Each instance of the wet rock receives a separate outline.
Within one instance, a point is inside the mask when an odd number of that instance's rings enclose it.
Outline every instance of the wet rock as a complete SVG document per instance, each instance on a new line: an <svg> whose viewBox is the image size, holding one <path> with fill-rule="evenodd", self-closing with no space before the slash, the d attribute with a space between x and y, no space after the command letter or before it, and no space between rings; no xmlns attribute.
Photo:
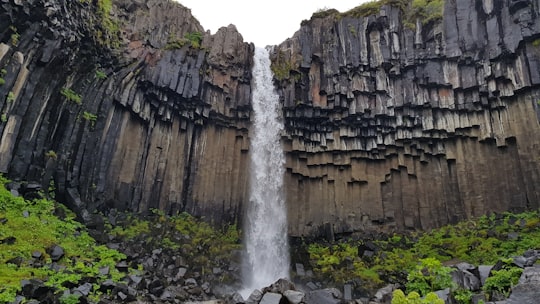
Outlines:
<svg viewBox="0 0 540 304"><path fill-rule="evenodd" d="M280 304L280 302L282 298L282 294L270 292L266 292L268 293L265 293L259 303L260 304Z"/></svg>
<svg viewBox="0 0 540 304"><path fill-rule="evenodd" d="M287 290L283 292L283 296L286 297L287 301L291 304L298 304L302 302L304 300L305 294L304 292L293 290Z"/></svg>
<svg viewBox="0 0 540 304"><path fill-rule="evenodd" d="M247 304L254 304L259 303L263 296L263 292L257 289L255 289L249 296L247 300L244 302Z"/></svg>
<svg viewBox="0 0 540 304"><path fill-rule="evenodd" d="M296 263L295 266L297 276L302 277L306 276L305 269L304 270L304 265L300 263Z"/></svg>

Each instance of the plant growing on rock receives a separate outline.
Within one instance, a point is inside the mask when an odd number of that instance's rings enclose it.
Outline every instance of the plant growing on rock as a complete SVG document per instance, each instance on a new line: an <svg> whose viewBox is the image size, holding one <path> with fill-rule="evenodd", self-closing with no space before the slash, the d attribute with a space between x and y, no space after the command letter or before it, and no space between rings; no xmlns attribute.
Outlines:
<svg viewBox="0 0 540 304"><path fill-rule="evenodd" d="M10 37L10 41L13 46L17 46L19 44L20 34L18 32L17 28L13 26L10 26L9 28L12 32L11 36Z"/></svg>
<svg viewBox="0 0 540 304"><path fill-rule="evenodd" d="M191 32L185 34L183 38L179 38L173 33L171 33L168 39L167 43L165 47L166 50L170 50L179 49L188 44L191 48L197 49L201 48L201 45L203 37L201 32Z"/></svg>
<svg viewBox="0 0 540 304"><path fill-rule="evenodd" d="M9 182L0 175L0 217L3 221L0 231L0 284L0 302L12 302L21 287L21 279L36 279L41 281L55 292L60 293L72 284L83 280L94 282L98 284L107 280L118 281L126 275L116 269L115 265L120 261L125 259L125 255L101 245L97 245L95 240L88 234L84 226L75 220L75 215L63 206L53 201L44 199L26 200L22 197L15 197L3 186ZM104 267L108 267L109 271L106 275L98 271ZM54 247L61 248L60 254L56 254L50 249ZM54 214L63 214L63 219L59 218ZM53 261L57 267L52 267Z"/></svg>
<svg viewBox="0 0 540 304"><path fill-rule="evenodd" d="M409 292L415 291L422 295L426 295L432 291L448 288L453 286L451 274L452 269L449 267L443 266L441 262L434 258L426 258L420 260L419 264L408 274L406 287Z"/></svg>
<svg viewBox="0 0 540 304"><path fill-rule="evenodd" d="M291 74L291 72L294 68L290 58L286 58L285 54L280 50L276 55L274 60L272 60L271 67L271 69L273 73L275 78L280 81L290 78Z"/></svg>
<svg viewBox="0 0 540 304"><path fill-rule="evenodd" d="M486 293L490 295L496 292L502 293L505 297L509 296L511 288L518 283L520 277L524 269L514 266L511 258L509 259L503 259L502 261L504 264L500 270L492 270L491 275L487 278L485 283L483 289Z"/></svg>
<svg viewBox="0 0 540 304"><path fill-rule="evenodd" d="M4 78L7 73L6 69L1 69L0 72L0 86L5 84L5 78L4 80L3 76Z"/></svg>
<svg viewBox="0 0 540 304"><path fill-rule="evenodd" d="M77 105L81 105L82 104L82 100L81 96L69 88L62 88L60 92L67 100L76 103Z"/></svg>
<svg viewBox="0 0 540 304"><path fill-rule="evenodd" d="M107 74L101 70L96 70L95 73L95 77L100 80L108 79L107 78Z"/></svg>
<svg viewBox="0 0 540 304"><path fill-rule="evenodd" d="M15 96L13 92L11 91L10 91L7 96L6 99L7 102L10 103L14 101L15 100Z"/></svg>
<svg viewBox="0 0 540 304"><path fill-rule="evenodd" d="M431 292L427 294L423 299L417 292L411 292L406 296L401 289L396 289L393 293L391 303L394 304L444 304L444 300L440 299L435 293Z"/></svg>
<svg viewBox="0 0 540 304"><path fill-rule="evenodd" d="M97 120L97 115L94 114L86 111L84 111L83 114L83 119L91 123L91 127L94 127L95 123Z"/></svg>

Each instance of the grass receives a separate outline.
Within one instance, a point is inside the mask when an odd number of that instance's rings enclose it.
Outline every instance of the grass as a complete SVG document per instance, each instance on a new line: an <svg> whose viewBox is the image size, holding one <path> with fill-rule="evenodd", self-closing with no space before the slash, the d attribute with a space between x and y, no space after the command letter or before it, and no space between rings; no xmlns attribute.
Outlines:
<svg viewBox="0 0 540 304"><path fill-rule="evenodd" d="M183 38L177 38L172 32L169 37L167 43L165 47L166 50L170 50L179 49L188 44L192 49L200 49L203 37L202 32L191 32L185 34Z"/></svg>
<svg viewBox="0 0 540 304"><path fill-rule="evenodd" d="M315 18L325 18L329 16L346 17L360 18L378 14L380 11L383 5L387 5L399 8L402 12L404 17L404 23L410 27L414 27L417 19L424 25L431 22L435 22L442 19L443 17L444 0L374 0L362 4L343 13L340 13L333 9L329 9L317 12L312 15L311 20ZM309 21L303 21L302 25L306 24Z"/></svg>
<svg viewBox="0 0 540 304"><path fill-rule="evenodd" d="M67 283L76 283L83 279L92 281L96 285L108 279L118 281L125 276L115 268L116 263L126 258L124 254L98 244L87 232L84 226L75 220L75 215L62 205L50 200L42 199L30 200L14 196L3 186L9 181L0 176L0 217L3 221L0 231L0 283L0 303L11 302L21 287L20 281L24 279L39 279L45 282L46 286L52 287L59 293L66 289ZM65 268L61 270L53 271L50 266L52 261L48 249L57 244L64 249L65 254L57 263ZM106 266L110 267L109 275L100 275L99 269ZM31 255L38 252L42 257L38 261ZM64 218L59 218L56 214L64 214Z"/></svg>

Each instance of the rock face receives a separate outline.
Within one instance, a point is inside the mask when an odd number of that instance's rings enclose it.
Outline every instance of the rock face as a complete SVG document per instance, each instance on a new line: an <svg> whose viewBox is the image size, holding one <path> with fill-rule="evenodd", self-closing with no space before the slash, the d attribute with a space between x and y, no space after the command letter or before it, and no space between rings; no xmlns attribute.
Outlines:
<svg viewBox="0 0 540 304"><path fill-rule="evenodd" d="M308 235L331 229L333 234L368 229L430 228L491 212L538 208L540 167L539 157L540 43L540 1L468 1L445 1L443 21L424 24L418 21L414 30L404 24L404 16L398 7L382 6L380 13L365 18L334 14L306 21L295 35L274 49L273 58L280 95L283 99L286 130L284 145L287 157L286 190L289 209L290 232L294 235Z"/></svg>
<svg viewBox="0 0 540 304"><path fill-rule="evenodd" d="M447 0L442 22L418 23L411 30L398 8L383 6L380 13L367 17L330 15L305 22L293 37L275 48L273 56L278 91L282 97L286 129L283 139L287 157L286 190L291 236L341 233L369 229L428 228L493 211L518 210L538 207L540 174L538 108L540 76L540 1L481 1ZM7 0L0 1L0 130L0 171L15 180L38 182L44 190L53 184L57 197L71 206L82 218L91 221L91 213L113 208L143 213L154 207L170 213L185 211L219 223L237 221L247 200L251 81L253 45L244 42L234 26L223 27L213 35L203 29L187 8L168 0L113 0L111 9L99 1L39 0L25 1Z"/></svg>
<svg viewBox="0 0 540 304"><path fill-rule="evenodd" d="M250 87L253 45L245 43L234 26L224 27L214 34L206 33L188 9L175 2L165 0L135 1L115 0L112 10L103 15L100 1L39 0L22 2L10 0L0 4L0 64L5 82L0 88L2 116L0 154L0 172L7 173L10 178L38 181L47 186L53 181L59 198L67 202L82 215L112 208L142 212L154 207L173 213L184 211L227 222L235 221L246 196L247 182L245 171L247 163ZM114 26L119 26L121 32L115 37Z"/></svg>

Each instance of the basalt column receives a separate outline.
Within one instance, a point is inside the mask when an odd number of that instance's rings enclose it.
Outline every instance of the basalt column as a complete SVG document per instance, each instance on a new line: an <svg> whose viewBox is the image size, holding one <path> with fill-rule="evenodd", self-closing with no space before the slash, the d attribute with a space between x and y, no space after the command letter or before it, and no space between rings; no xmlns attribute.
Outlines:
<svg viewBox="0 0 540 304"><path fill-rule="evenodd" d="M445 1L443 19L426 23L406 24L406 15L398 8L385 5L376 15L360 17L334 12L320 14L305 22L294 36L277 47L272 57L284 109L286 133L283 137L287 159L286 188L290 233L297 236L345 233L364 230L425 229L492 212L515 211L538 208L540 197L540 129L538 120L540 93L540 1Z"/></svg>

